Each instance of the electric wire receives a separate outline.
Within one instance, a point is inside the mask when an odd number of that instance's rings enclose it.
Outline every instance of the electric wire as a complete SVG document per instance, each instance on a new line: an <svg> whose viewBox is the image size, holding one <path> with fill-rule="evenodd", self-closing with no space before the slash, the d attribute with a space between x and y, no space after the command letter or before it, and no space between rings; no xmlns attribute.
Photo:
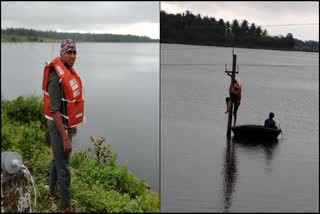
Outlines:
<svg viewBox="0 0 320 214"><path fill-rule="evenodd" d="M319 65L299 65L281 64L246 64L237 64L240 66L257 67L319 67ZM230 66L232 64L223 64L219 63L215 64L208 64L204 63L200 64L187 63L183 63L179 64L175 63L169 64L165 63L161 63L161 66L223 66L228 65Z"/></svg>
<svg viewBox="0 0 320 214"><path fill-rule="evenodd" d="M174 28L191 29L199 29L204 28L208 29L213 28L211 29L216 29L220 27L222 27L222 25L216 24L217 25L209 26L211 25L203 26L186 26L182 25L166 26L160 26L160 28ZM260 25L256 25L256 27L275 27L292 26L302 26L315 25L319 25L319 23L297 23L295 24L270 24ZM232 26L229 27L232 29Z"/></svg>
<svg viewBox="0 0 320 214"><path fill-rule="evenodd" d="M302 24L303 23L299 24L273 24L259 25L261 27L271 27L286 26L299 26L314 25L319 25L319 23L306 23Z"/></svg>

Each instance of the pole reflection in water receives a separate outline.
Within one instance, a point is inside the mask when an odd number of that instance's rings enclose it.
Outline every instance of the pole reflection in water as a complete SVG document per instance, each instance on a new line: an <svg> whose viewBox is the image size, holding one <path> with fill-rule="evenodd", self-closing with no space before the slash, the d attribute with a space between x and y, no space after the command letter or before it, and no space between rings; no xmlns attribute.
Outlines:
<svg viewBox="0 0 320 214"><path fill-rule="evenodd" d="M227 139L224 158L223 169L223 185L224 207L224 213L229 211L233 201L233 194L237 189L236 187L237 179L239 179L239 164L237 159L237 155L247 155L244 151L253 150L258 154L262 152L265 154L266 167L264 168L270 172L271 172L271 162L273 158L276 149L278 145L278 140L267 141L255 140L241 140L233 138L231 141ZM238 154L236 152L237 148L242 148L246 149Z"/></svg>
<svg viewBox="0 0 320 214"><path fill-rule="evenodd" d="M224 164L223 168L224 182L223 188L224 202L224 211L227 213L232 203L232 195L234 191L237 177L237 163L235 149L235 145L229 140L227 140L225 154Z"/></svg>

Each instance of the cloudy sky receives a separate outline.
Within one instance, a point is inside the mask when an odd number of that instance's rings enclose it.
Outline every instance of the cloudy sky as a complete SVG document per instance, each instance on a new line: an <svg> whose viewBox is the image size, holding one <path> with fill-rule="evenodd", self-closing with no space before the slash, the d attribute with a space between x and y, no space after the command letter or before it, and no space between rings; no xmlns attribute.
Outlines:
<svg viewBox="0 0 320 214"><path fill-rule="evenodd" d="M225 21L232 22L235 18L240 22L245 19L250 23L248 24L254 23L259 26L261 26L263 30L266 29L271 36L282 35L286 36L288 33L292 33L294 38L305 40L310 40L319 41L319 1L301 2L253 2L249 1L245 2L225 2L221 1L217 2L189 2L161 2L161 10L164 10L168 13L182 13L188 10L195 15L200 14L202 18L204 16L213 17L217 19L221 18ZM269 25L278 25L276 26L267 26ZM288 25L286 26L278 26L280 25Z"/></svg>
<svg viewBox="0 0 320 214"><path fill-rule="evenodd" d="M1 28L4 29L11 27L16 28L20 27L39 30L49 30L61 32L98 33L127 34L142 36L146 36L155 39L159 39L159 16L160 4L158 0L153 2L1 2Z"/></svg>

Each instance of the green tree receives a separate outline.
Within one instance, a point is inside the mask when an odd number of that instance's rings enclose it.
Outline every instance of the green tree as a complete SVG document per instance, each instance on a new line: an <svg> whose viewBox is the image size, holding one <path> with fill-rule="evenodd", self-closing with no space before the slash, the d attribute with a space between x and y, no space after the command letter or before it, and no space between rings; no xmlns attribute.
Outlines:
<svg viewBox="0 0 320 214"><path fill-rule="evenodd" d="M232 25L232 31L233 35L238 36L239 36L241 31L238 20L234 19L236 20L233 20Z"/></svg>
<svg viewBox="0 0 320 214"><path fill-rule="evenodd" d="M161 42L173 43L192 44L232 46L255 48L284 49L289 49L293 46L299 50L303 49L318 50L318 43L314 42L305 42L296 40L289 34L285 37L269 36L267 30L263 29L259 26L256 26L255 23L251 23L249 28L249 21L245 19L239 25L239 21L236 19L231 22L226 22L222 19L216 20L215 17L211 17L198 15L193 15L192 12L187 10L185 13L179 14L167 14L162 10L160 14L161 26Z"/></svg>
<svg viewBox="0 0 320 214"><path fill-rule="evenodd" d="M245 35L247 34L249 30L248 21L244 19L242 22L240 27L241 29L242 34Z"/></svg>
<svg viewBox="0 0 320 214"><path fill-rule="evenodd" d="M292 33L288 33L286 36L286 37L288 48L293 48L295 44L295 43Z"/></svg>
<svg viewBox="0 0 320 214"><path fill-rule="evenodd" d="M268 35L267 30L263 30L262 35L263 38L266 38Z"/></svg>
<svg viewBox="0 0 320 214"><path fill-rule="evenodd" d="M248 31L250 35L254 35L255 31L256 31L256 27L254 23L253 22L250 26L249 30Z"/></svg>
<svg viewBox="0 0 320 214"><path fill-rule="evenodd" d="M258 26L255 31L255 36L259 38L259 36L260 38L262 34L262 30L260 26Z"/></svg>
<svg viewBox="0 0 320 214"><path fill-rule="evenodd" d="M229 41L230 40L232 35L230 23L228 20L225 24L227 41Z"/></svg>

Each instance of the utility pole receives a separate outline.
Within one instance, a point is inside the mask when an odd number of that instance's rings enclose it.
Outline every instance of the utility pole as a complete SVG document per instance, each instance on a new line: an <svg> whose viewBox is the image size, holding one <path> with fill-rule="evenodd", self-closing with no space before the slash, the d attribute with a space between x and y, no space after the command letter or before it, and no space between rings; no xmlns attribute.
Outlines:
<svg viewBox="0 0 320 214"><path fill-rule="evenodd" d="M227 71L227 64L226 67L225 71L230 77L231 75L231 87L234 84L235 76L237 72L236 71L236 60L237 56L234 54L234 50L233 48L232 57L233 55L232 67L232 71ZM227 135L227 139L230 140L231 136L231 129L232 119L233 105L233 101L231 95L230 98L230 106L228 114L228 118Z"/></svg>

